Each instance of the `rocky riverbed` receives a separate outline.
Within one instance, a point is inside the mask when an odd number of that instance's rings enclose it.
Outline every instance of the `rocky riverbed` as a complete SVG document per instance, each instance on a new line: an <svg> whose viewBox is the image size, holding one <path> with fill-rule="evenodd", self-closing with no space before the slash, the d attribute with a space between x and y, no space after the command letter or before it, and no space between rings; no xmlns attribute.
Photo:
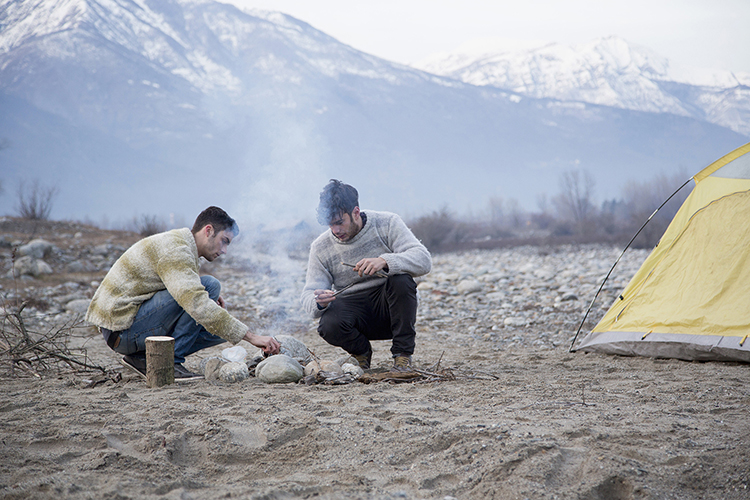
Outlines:
<svg viewBox="0 0 750 500"><path fill-rule="evenodd" d="M419 281L420 301L415 366L448 368L461 375L456 380L427 383L322 385L266 384L254 378L232 384L206 380L148 390L143 380L120 371L119 359L89 326L72 329L69 345L86 349L89 360L108 371L100 383L91 383L95 375L63 369L37 377L10 372L0 365L3 396L0 406L0 498L289 498L363 499L542 498L620 499L653 498L747 498L748 474L747 409L750 399L747 365L732 363L700 363L567 352L585 311L621 249L594 246L526 247L434 255L434 271ZM66 323L75 323L110 264L140 236L70 223L49 223L33 226L14 219L0 220L1 291L7 312L25 300L24 317L30 331L44 332ZM262 333L294 335L321 358L334 359L343 354L317 337L314 322L300 311L297 300L304 281L305 253L259 252L239 243L223 261L203 269L219 278L230 311ZM644 250L627 251L592 309L586 328L591 328L648 254ZM45 262L50 271L13 279L6 275L21 256L19 248L37 239L50 245L31 258ZM375 342L374 368L390 367L389 342ZM221 346L189 357L187 365L195 370L201 360L220 352Z"/></svg>

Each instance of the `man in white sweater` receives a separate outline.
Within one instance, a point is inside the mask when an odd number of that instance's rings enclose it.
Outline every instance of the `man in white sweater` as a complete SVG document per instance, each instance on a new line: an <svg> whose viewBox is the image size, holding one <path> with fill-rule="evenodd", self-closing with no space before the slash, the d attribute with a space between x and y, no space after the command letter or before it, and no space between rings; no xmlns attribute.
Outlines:
<svg viewBox="0 0 750 500"><path fill-rule="evenodd" d="M398 215L392 213L360 210L357 189L337 180L331 180L321 192L317 220L330 228L316 239L311 246L305 286L301 295L301 303L305 310L320 319L318 332L328 343L342 348L356 358L362 368L369 370L372 356L371 340L392 340L391 353L394 361L393 370L409 372L415 347L417 299L416 283L413 278L429 273L432 263L430 253L413 234Z"/></svg>
<svg viewBox="0 0 750 500"><path fill-rule="evenodd" d="M183 367L185 357L199 350L228 341L236 345L241 339L263 349L268 354L278 354L280 345L274 338L254 334L241 322L228 313L220 293L220 283L214 276L199 276L200 258L212 261L226 252L228 246L239 231L235 221L220 207L210 207L199 214L192 228L176 229L144 238L128 249L114 264L98 288L88 308L86 320L99 328L109 347L124 356L122 364L146 377L145 338L154 335L169 336L175 338L174 357L175 380L188 380L200 377Z"/></svg>

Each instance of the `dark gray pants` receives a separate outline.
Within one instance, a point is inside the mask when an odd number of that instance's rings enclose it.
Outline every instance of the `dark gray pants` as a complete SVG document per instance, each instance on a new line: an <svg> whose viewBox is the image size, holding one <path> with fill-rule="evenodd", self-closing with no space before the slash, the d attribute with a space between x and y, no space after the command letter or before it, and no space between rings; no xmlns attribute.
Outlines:
<svg viewBox="0 0 750 500"><path fill-rule="evenodd" d="M392 355L412 355L415 349L417 300L416 282L409 274L400 274L388 277L383 285L359 292L339 295L325 310L320 320L318 331L322 338L328 343L342 348L352 355L363 355L371 349L370 340L393 340L391 350Z"/></svg>

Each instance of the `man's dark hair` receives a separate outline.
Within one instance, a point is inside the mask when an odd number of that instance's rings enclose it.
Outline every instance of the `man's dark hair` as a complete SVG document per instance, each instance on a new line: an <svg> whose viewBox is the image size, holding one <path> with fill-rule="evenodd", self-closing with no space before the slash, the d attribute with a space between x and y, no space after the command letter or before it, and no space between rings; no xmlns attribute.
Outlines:
<svg viewBox="0 0 750 500"><path fill-rule="evenodd" d="M219 233L225 230L229 230L235 236L240 232L236 221L232 218L221 208L214 206L210 206L201 212L196 219L192 229L192 233L196 234L207 225L211 225L215 232Z"/></svg>
<svg viewBox="0 0 750 500"><path fill-rule="evenodd" d="M320 194L320 201L317 210L317 219L320 224L327 225L345 213L351 215L355 207L359 206L358 193L356 189L352 186L335 179L331 179L329 183L325 186Z"/></svg>

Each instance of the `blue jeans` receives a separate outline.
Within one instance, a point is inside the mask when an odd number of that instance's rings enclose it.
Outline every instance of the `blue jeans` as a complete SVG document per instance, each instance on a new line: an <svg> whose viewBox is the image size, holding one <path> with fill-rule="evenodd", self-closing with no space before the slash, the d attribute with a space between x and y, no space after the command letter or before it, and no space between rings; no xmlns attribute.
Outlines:
<svg viewBox="0 0 750 500"><path fill-rule="evenodd" d="M115 351L121 354L145 358L145 339L150 336L168 336L175 338L174 353L174 363L181 363L185 362L185 357L200 350L226 342L226 340L210 333L193 319L174 299L166 289L158 292L150 299L142 303L130 328L120 332L120 342ZM217 279L211 276L201 276L201 282L208 293L210 299L216 301L220 297L221 284Z"/></svg>

